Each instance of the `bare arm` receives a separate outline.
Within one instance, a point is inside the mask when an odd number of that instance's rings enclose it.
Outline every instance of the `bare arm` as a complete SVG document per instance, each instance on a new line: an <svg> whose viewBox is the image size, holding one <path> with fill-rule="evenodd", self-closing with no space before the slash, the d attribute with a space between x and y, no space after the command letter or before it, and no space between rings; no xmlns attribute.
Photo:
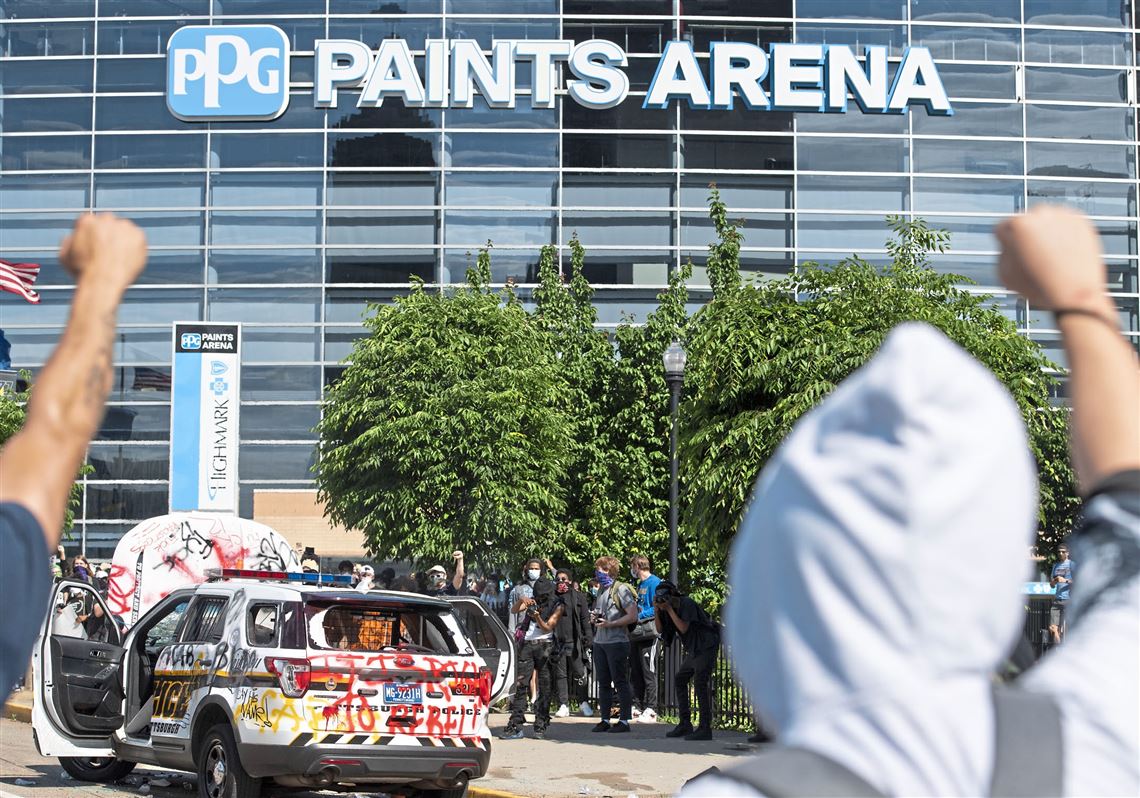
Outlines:
<svg viewBox="0 0 1140 798"><path fill-rule="evenodd" d="M455 564L455 570L452 582L453 588L458 592L463 589L465 576L464 559L463 551L456 551L452 553Z"/></svg>
<svg viewBox="0 0 1140 798"><path fill-rule="evenodd" d="M126 289L142 270L146 260L146 237L133 223L107 215L82 215L60 249L60 260L78 280L69 320L58 346L37 379L30 401L25 425L0 452L0 500L22 503L41 524L49 550L54 550L58 542L70 488L83 461L86 449L102 418L105 401L113 381L111 357L118 306Z"/></svg>
<svg viewBox="0 0 1140 798"><path fill-rule="evenodd" d="M540 614L535 614L531 616L534 622L544 631L555 631L557 624L563 613L563 606L559 605L547 620L543 620Z"/></svg>
<svg viewBox="0 0 1140 798"><path fill-rule="evenodd" d="M1058 311L1058 323L1070 365L1070 391L1073 410L1071 444L1074 463L1083 490L1087 492L1110 474L1140 466L1140 376L1136 356L1120 334L1115 309L1105 295L1106 275L1098 234L1084 215L1061 207L1043 206L999 224L996 233L1004 248L998 269L1004 284L1026 297L1032 305Z"/></svg>

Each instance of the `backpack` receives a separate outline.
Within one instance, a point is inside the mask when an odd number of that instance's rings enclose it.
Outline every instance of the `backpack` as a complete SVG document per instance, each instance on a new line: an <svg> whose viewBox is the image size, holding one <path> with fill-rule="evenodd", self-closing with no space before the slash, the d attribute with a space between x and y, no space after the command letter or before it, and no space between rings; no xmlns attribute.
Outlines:
<svg viewBox="0 0 1140 798"><path fill-rule="evenodd" d="M1009 688L995 687L993 693L995 716L995 757L989 795L1016 798L1033 798L1037 796L1057 794L1062 783L1062 744L1060 714L1056 703L1049 697ZM821 754L806 749L777 746L768 747L743 764L724 771L712 767L697 777L712 773L753 787L769 798L794 798L811 796L821 798L885 798L885 794L842 765Z"/></svg>

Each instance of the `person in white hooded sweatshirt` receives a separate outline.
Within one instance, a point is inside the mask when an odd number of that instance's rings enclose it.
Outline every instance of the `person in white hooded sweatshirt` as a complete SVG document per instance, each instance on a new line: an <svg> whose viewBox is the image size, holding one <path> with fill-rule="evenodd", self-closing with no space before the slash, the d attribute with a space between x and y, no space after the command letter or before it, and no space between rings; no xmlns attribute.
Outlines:
<svg viewBox="0 0 1140 798"><path fill-rule="evenodd" d="M991 676L1019 636L1025 614L1019 590L1027 574L1025 547L1033 541L1037 521L1035 472L1021 415L1008 393L985 368L932 327L911 323L894 330L874 358L799 422L761 475L731 552L729 583L749 585L747 601L729 598L725 620L734 663L762 718L779 729L779 745L821 754L884 795L990 795L997 740ZM1116 310L1104 295L1105 273L1096 231L1082 214L1043 206L999 224L1001 279L1036 307L1055 311L1070 365L1073 457L1086 501L1069 546L1082 566L1082 583L1074 588L1067 644L1048 655L1017 682L1015 689L1050 697L1059 711L1061 763L1055 795L1140 795L1140 377L1134 352L1119 334ZM763 796L755 782L729 772L691 780L680 793L685 798ZM1033 738L1040 730L1020 727L1015 733ZM969 567L955 568L965 551L971 554ZM953 568L953 589L946 588L947 568Z"/></svg>

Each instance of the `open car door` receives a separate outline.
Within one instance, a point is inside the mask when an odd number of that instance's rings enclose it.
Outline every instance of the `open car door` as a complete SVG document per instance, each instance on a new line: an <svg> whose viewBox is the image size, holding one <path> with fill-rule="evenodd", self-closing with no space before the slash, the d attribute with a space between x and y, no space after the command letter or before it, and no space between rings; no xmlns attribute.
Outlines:
<svg viewBox="0 0 1140 798"><path fill-rule="evenodd" d="M493 675L491 702L495 702L506 694L514 680L516 667L514 644L509 632L494 614L478 599L472 596L441 596L450 602L465 631L480 655L487 664Z"/></svg>
<svg viewBox="0 0 1140 798"><path fill-rule="evenodd" d="M33 656L33 726L41 755L62 757L106 757L112 755L111 736L122 724L123 693L121 676L122 634L106 604L91 584L64 579L54 586L52 599Z"/></svg>

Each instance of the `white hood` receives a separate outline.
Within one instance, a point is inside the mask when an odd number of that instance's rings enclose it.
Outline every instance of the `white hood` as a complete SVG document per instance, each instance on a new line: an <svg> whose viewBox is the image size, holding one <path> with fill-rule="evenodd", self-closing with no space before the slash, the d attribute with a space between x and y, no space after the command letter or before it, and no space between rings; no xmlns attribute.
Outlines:
<svg viewBox="0 0 1140 798"><path fill-rule="evenodd" d="M1036 524L1036 482L1023 421L1013 399L985 368L931 326L911 323L893 330L875 357L799 423L762 473L731 552L727 629L734 665L763 718L777 726L782 742L822 750L891 794L967 794L986 781L993 751L988 677L1014 644L1024 619L1020 592Z"/></svg>

